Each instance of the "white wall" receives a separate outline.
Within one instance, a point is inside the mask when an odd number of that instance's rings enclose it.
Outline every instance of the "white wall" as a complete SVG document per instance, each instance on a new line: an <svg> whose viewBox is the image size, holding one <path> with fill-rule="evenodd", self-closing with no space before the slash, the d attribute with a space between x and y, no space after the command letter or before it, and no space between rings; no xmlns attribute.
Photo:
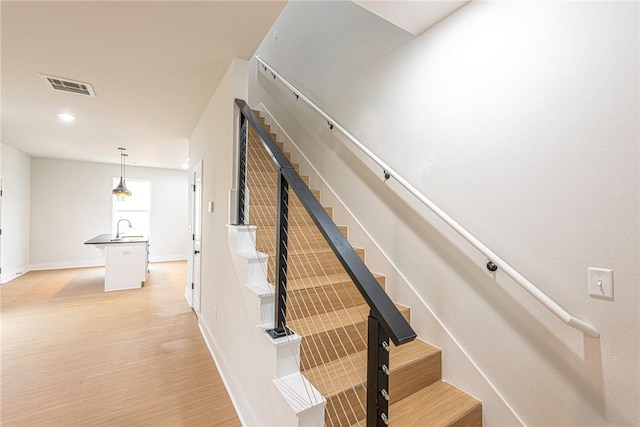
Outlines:
<svg viewBox="0 0 640 427"><path fill-rule="evenodd" d="M83 243L98 234L111 233L112 199L113 178L120 175L119 165L40 158L33 158L31 165L31 268L38 269L84 266L105 264L100 250ZM145 179L151 181L150 261L186 259L187 246L184 239L187 234L188 176L185 171L139 167L127 167L127 178Z"/></svg>
<svg viewBox="0 0 640 427"><path fill-rule="evenodd" d="M3 178L2 234L2 246L0 266L2 267L2 273L0 279L0 283L4 283L27 271L29 267L30 206L31 157L9 146L1 144L2 153L0 174Z"/></svg>
<svg viewBox="0 0 640 427"><path fill-rule="evenodd" d="M359 35L365 33L400 41L402 34L374 21L365 13L348 12L357 36L332 25L344 3L290 3L257 53L432 200L567 310L598 328L602 337L594 340L563 324L503 274L489 275L483 267L486 260L410 199L392 182L382 184L382 172L344 148L337 134L290 93L252 66L251 104L264 103L370 235L357 231L349 236L369 249L367 258L373 269L391 263L397 270L388 288L395 298L411 304L420 338L448 348L453 339L479 369L471 375L457 350L444 354L444 378L485 400L486 425L511 424L510 414L494 406L486 385L490 383L525 425L639 425L639 375L639 168L638 3L608 2L472 2L418 38L384 56L375 57L376 44ZM615 301L598 300L587 296L586 267L613 268L615 280ZM429 310L415 306L416 298L403 283L411 285ZM338 222L354 224L344 209L337 209ZM450 335L444 334L433 319L439 319ZM356 61L338 61L352 53Z"/></svg>
<svg viewBox="0 0 640 427"><path fill-rule="evenodd" d="M243 284L238 282L228 245L227 230L229 207L229 191L233 188L234 140L235 119L234 110L234 98L247 99L247 61L234 59L200 119L190 138L189 158L193 164L203 159L202 190L203 203L201 253L201 311L199 315L199 322L242 421L247 425L258 425L257 420L271 420L278 419L274 413L275 407L269 400L269 389L274 387L270 377L266 376L255 362L255 355L258 348L253 340L255 325L251 322L243 301L242 290ZM213 213L205 212L208 201L213 201L215 208Z"/></svg>

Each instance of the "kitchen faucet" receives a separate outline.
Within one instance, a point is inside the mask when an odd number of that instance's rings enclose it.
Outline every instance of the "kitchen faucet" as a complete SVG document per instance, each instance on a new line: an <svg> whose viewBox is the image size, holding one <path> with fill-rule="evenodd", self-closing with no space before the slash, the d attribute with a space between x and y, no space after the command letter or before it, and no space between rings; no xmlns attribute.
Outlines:
<svg viewBox="0 0 640 427"><path fill-rule="evenodd" d="M128 224L130 229L131 228L132 228L131 222L127 219L123 219L125 218L118 220L117 225L117 231L116 238L120 238L121 237L120 228L120 224L122 221L126 221Z"/></svg>

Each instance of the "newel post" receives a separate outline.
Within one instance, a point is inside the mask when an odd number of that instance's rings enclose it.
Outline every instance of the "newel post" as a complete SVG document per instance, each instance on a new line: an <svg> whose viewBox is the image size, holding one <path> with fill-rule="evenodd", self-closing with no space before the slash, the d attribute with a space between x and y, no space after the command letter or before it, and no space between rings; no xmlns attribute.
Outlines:
<svg viewBox="0 0 640 427"><path fill-rule="evenodd" d="M247 171L247 145L248 131L247 126L248 122L244 115L241 112L240 117L239 142L238 147L238 194L237 219L236 223L239 225L245 225L247 219L246 192L246 188L247 181L246 177Z"/></svg>
<svg viewBox="0 0 640 427"><path fill-rule="evenodd" d="M368 339L367 372L367 410L366 423L367 427L380 427L387 426L389 422L388 412L389 404L389 396L388 392L389 388L389 336L383 328L377 318L370 312L368 319Z"/></svg>
<svg viewBox="0 0 640 427"><path fill-rule="evenodd" d="M283 175L281 168L278 174L278 195L276 245L276 295L274 329L266 331L274 338L282 337L290 333L286 326L287 274L288 248L288 223L289 185L286 179Z"/></svg>

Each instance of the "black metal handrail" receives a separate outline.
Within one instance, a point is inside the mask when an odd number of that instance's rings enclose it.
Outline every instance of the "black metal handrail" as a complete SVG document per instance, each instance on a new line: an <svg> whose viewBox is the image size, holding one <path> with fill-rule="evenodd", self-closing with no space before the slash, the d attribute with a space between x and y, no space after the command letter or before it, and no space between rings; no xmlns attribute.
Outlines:
<svg viewBox="0 0 640 427"><path fill-rule="evenodd" d="M367 387L367 427L388 425L389 338L398 346L416 339L416 334L375 278L305 183L254 113L244 100L236 99L235 102L241 113L239 142L238 195L238 224L244 224L246 219L246 208L245 204L247 124L253 128L278 169L278 183L276 283L276 301L274 329L267 331L273 338L289 334L286 324L288 195L291 188L296 195L370 308L368 324Z"/></svg>
<svg viewBox="0 0 640 427"><path fill-rule="evenodd" d="M393 341L397 345L412 341L417 335L383 289L336 225L285 156L267 131L244 100L236 99L236 103L242 114L256 131L258 136L289 185L297 195L303 205L318 228L373 312Z"/></svg>

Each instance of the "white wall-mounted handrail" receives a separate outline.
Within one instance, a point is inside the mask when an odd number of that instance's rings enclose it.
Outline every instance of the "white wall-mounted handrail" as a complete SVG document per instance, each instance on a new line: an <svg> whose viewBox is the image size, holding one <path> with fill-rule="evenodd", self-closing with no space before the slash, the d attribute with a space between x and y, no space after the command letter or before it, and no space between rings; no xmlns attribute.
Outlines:
<svg viewBox="0 0 640 427"><path fill-rule="evenodd" d="M520 274L511 266L487 247L448 215L434 203L403 178L394 170L360 142L344 128L292 85L269 65L259 57L255 56L256 60L261 64L265 71L268 70L274 78L277 78L299 98L305 102L326 120L331 127L337 129L368 157L383 169L388 175L392 177L410 193L414 196L493 263L566 324L592 337L599 338L599 332L591 325L573 316Z"/></svg>

